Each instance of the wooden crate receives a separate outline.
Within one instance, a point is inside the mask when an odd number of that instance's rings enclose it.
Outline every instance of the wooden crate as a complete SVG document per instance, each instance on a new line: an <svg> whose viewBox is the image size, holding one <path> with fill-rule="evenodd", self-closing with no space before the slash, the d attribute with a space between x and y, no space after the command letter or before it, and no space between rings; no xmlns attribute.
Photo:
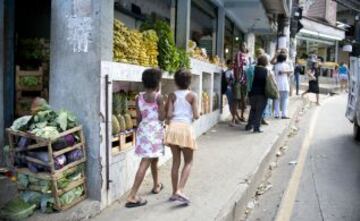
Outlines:
<svg viewBox="0 0 360 221"><path fill-rule="evenodd" d="M17 99L16 104L15 111L17 116L21 116L30 115L31 113L31 106L33 99L34 98L24 97L23 98Z"/></svg>
<svg viewBox="0 0 360 221"><path fill-rule="evenodd" d="M118 133L120 134L115 136L114 136L112 140L112 147L113 153L114 153L125 150L134 146L135 144L135 137L136 135L135 130L129 130L127 131Z"/></svg>
<svg viewBox="0 0 360 221"><path fill-rule="evenodd" d="M19 159L46 167L50 171L46 172L34 173L26 168L17 168L17 171L24 173L30 174L38 178L50 180L52 181L52 193L55 200L55 209L62 210L69 208L87 197L85 177L80 181L74 183L65 190L60 190L57 185L57 181L66 174L70 172L79 165L86 163L86 156L85 141L82 126L78 126L59 134L57 138L53 140L45 139L26 132L18 131L14 131L10 129L7 129L8 136L11 154L13 162L17 159ZM67 164L60 169L55 169L54 158L66 153L70 152L79 148L82 152L82 158ZM83 196L71 203L71 205L60 205L59 197L66 192L80 185L83 185L85 193ZM53 145L58 139L71 134L78 136L79 140L72 146L66 147L59 150L54 150ZM49 156L49 162L43 161L32 156L27 155L28 151L40 150L38 149L46 149ZM21 148L17 146L17 141L23 138L28 139L29 145L25 148Z"/></svg>
<svg viewBox="0 0 360 221"><path fill-rule="evenodd" d="M81 174L80 178L73 181L70 181L68 185L63 188L59 187L59 180L66 176L64 173L53 175L44 172L36 173L31 172L28 168L18 168L16 171L17 175L21 174L23 175L30 176L36 178L40 180L44 180L48 181L51 186L49 192L44 192L29 185L25 188L18 184L17 186L19 191L32 191L39 192L42 194L50 194L54 199L54 204L53 209L60 211L62 211L72 207L87 197L86 177L85 172L85 168L79 169L78 167L83 165L79 165L66 170L66 174L70 174L74 172L78 169ZM83 192L80 197L73 200L70 204L64 205L61 204L60 199L62 195L78 187L83 187Z"/></svg>
<svg viewBox="0 0 360 221"><path fill-rule="evenodd" d="M32 70L30 71L26 70L22 70L21 71L20 66L16 66L16 90L19 91L42 91L43 89L43 70L40 66L38 70ZM37 78L39 83L35 86L31 87L27 86L21 84L21 78L23 78L24 77L35 77Z"/></svg>

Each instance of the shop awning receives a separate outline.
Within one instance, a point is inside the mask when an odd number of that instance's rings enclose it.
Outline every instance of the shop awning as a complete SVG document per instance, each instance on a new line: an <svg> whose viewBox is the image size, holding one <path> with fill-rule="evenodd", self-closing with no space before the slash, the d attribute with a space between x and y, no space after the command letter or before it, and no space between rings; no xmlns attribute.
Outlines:
<svg viewBox="0 0 360 221"><path fill-rule="evenodd" d="M322 22L319 22L309 18L304 17L301 19L301 23L304 27L300 31L300 32L297 37L298 39L302 39L307 40L310 38L315 40L327 42L332 43L336 41L340 41L344 39L345 37L345 30L340 29L336 27L326 24Z"/></svg>

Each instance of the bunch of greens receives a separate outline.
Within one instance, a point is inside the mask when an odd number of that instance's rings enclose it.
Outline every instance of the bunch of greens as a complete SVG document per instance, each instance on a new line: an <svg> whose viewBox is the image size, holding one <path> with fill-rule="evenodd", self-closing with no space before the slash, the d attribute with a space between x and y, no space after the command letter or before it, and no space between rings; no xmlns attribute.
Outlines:
<svg viewBox="0 0 360 221"><path fill-rule="evenodd" d="M40 83L40 78L39 78L35 76L24 76L20 78L20 85L28 87L35 87L39 85Z"/></svg>
<svg viewBox="0 0 360 221"><path fill-rule="evenodd" d="M143 31L152 29L155 30L159 38L158 47L159 54L158 57L158 63L160 68L171 73L175 72L180 68L188 68L190 67L188 54L183 50L177 48L174 39L174 35L169 25L166 21L159 19L152 15L147 21L142 24L141 29Z"/></svg>

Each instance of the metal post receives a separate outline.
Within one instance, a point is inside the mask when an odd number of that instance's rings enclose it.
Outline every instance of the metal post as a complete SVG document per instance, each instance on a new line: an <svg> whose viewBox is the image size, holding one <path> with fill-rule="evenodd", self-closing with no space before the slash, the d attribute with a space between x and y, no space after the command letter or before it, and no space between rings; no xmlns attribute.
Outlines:
<svg viewBox="0 0 360 221"><path fill-rule="evenodd" d="M335 43L335 63L338 63L338 59L339 45L337 40Z"/></svg>
<svg viewBox="0 0 360 221"><path fill-rule="evenodd" d="M4 109L5 113L5 127L9 127L12 123L14 119L15 105L15 45L15 1L9 0L5 0L4 23L5 24L4 51L5 51L4 56L5 61L4 64L5 65L4 70L4 85L5 89L4 94L4 101L6 108Z"/></svg>
<svg viewBox="0 0 360 221"><path fill-rule="evenodd" d="M223 61L224 57L224 46L225 28L225 11L223 7L219 7L218 9L217 18L217 29L216 48L216 53Z"/></svg>
<svg viewBox="0 0 360 221"><path fill-rule="evenodd" d="M190 37L190 22L191 4L191 0L179 0L177 1L176 16L176 30L175 34L176 44L179 47L186 49L187 47L187 43Z"/></svg>

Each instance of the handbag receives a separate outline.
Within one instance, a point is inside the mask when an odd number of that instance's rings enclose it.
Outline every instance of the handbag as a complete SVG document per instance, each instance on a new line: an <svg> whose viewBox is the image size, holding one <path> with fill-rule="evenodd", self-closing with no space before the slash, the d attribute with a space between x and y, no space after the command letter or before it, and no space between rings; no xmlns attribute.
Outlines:
<svg viewBox="0 0 360 221"><path fill-rule="evenodd" d="M267 73L265 89L265 96L271 99L273 99L275 100L279 98L279 92L276 81L275 80L273 76L273 75L270 74L269 71Z"/></svg>

